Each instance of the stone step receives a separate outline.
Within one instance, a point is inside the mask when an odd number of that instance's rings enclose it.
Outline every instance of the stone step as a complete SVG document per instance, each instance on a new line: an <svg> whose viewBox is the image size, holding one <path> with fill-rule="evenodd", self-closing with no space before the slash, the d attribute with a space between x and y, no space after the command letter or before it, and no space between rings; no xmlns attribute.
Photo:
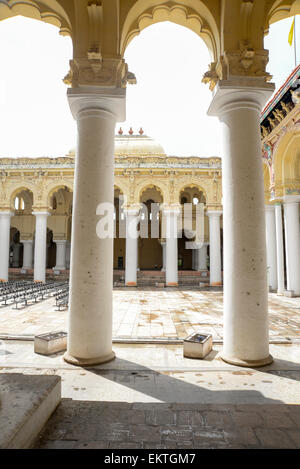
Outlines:
<svg viewBox="0 0 300 469"><path fill-rule="evenodd" d="M61 401L61 379L59 376L45 375L31 375L16 373L0 374L0 449L26 449L31 447L42 429L54 411Z"/></svg>

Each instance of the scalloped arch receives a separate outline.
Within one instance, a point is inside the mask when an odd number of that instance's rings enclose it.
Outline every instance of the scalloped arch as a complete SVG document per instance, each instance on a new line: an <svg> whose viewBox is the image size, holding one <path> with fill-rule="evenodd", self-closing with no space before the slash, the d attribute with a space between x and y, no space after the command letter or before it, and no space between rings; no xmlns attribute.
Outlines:
<svg viewBox="0 0 300 469"><path fill-rule="evenodd" d="M135 201L138 201L139 204L143 193L148 189L156 189L160 194L162 197L164 203L166 199L167 189L167 188L164 183L160 182L162 181L158 181L147 183L146 181L142 181L139 185L138 183L135 193Z"/></svg>
<svg viewBox="0 0 300 469"><path fill-rule="evenodd" d="M181 192L182 192L189 188L196 188L203 193L206 201L207 203L207 190L203 188L204 187L199 185L199 184L193 182L189 183L184 182L179 188L178 186L178 199L180 202L180 196Z"/></svg>
<svg viewBox="0 0 300 469"><path fill-rule="evenodd" d="M51 199L55 192L60 191L58 190L68 188L72 193L74 190L74 186L73 182L69 181L64 181L60 184L54 183L48 185L45 189L47 204L48 207L50 207Z"/></svg>
<svg viewBox="0 0 300 469"><path fill-rule="evenodd" d="M121 54L124 55L125 51L131 40L147 27L158 22L169 21L187 28L194 32L203 39L209 50L213 61L216 61L220 53L220 36L216 22L212 13L200 0L197 3L187 0L183 3L168 1L163 3L158 0L137 0L130 10L129 10L125 19L121 36Z"/></svg>
<svg viewBox="0 0 300 469"><path fill-rule="evenodd" d="M9 195L8 198L10 207L13 211L15 209L14 204L15 199L17 196L19 194L24 191L28 191L32 193L33 199L33 203L34 205L35 195L35 185L27 184L26 182L26 184L18 186L19 187L11 187L9 191Z"/></svg>
<svg viewBox="0 0 300 469"><path fill-rule="evenodd" d="M293 125L285 134L283 134L274 147L273 152L273 160L275 179L275 184L283 184L287 179L292 177L293 166L297 165L297 155L293 152L289 152L290 147L294 144L295 139L300 139L300 123Z"/></svg>
<svg viewBox="0 0 300 469"><path fill-rule="evenodd" d="M276 0L273 4L271 8L268 13L266 27L265 25L265 30L268 31L269 26L274 23L287 18L300 14L300 0L285 0L287 1L280 0Z"/></svg>
<svg viewBox="0 0 300 469"><path fill-rule="evenodd" d="M55 26L59 28L59 33L64 36L72 36L72 30L71 23L66 12L58 1L54 0L38 0L34 1L30 0L0 0L0 21L17 16L21 16L42 21Z"/></svg>

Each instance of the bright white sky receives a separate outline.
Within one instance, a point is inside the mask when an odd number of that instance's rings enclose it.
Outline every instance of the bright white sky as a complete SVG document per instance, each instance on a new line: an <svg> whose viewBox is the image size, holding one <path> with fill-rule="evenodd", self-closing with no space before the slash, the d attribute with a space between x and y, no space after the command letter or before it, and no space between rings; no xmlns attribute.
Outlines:
<svg viewBox="0 0 300 469"><path fill-rule="evenodd" d="M219 127L217 119L206 117L206 111L211 99L211 93L208 87L200 82L211 60L205 44L192 32L182 27L169 23L159 23L148 28L132 41L126 52L126 58L130 71L135 73L138 81L137 85L128 87L127 111L127 122L121 124L126 134L131 126L137 132L142 125L147 134L157 139L169 155L221 156ZM33 20L19 17L0 22L0 62L1 66L0 85L0 157L41 156L62 156L75 146L76 136L76 127L70 113L66 97L66 87L61 80L69 70L68 62L72 55L72 46L70 38L62 38L55 27ZM273 75L277 89L294 69L294 51L287 41L292 19L290 18L272 26L264 46L270 49L269 72ZM297 35L299 63L300 53L300 17L297 17L298 24Z"/></svg>

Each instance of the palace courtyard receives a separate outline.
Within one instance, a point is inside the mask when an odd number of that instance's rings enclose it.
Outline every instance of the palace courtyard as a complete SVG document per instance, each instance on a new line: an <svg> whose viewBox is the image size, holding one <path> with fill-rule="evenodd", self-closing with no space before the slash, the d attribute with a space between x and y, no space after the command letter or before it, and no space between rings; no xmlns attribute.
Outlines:
<svg viewBox="0 0 300 469"><path fill-rule="evenodd" d="M130 288L115 288L113 294L114 305L113 310L113 339L172 339L183 339L192 333L198 331L212 335L215 341L222 341L223 315L223 293L221 289L199 288L192 287L178 288L134 287ZM11 305L0 307L0 337L7 335L32 336L56 331L67 330L67 309L58 311L53 297L38 303L33 303L26 307ZM290 298L270 293L269 298L269 316L270 340L293 340L300 337L299 313L300 309L300 297Z"/></svg>
<svg viewBox="0 0 300 469"><path fill-rule="evenodd" d="M79 368L65 362L61 353L49 356L34 354L32 336L42 333L67 329L67 311L57 311L53 298L25 308L1 307L0 320L0 368L7 378L18 381L18 376L22 375L22 390L26 384L26 378L30 379L30 393L34 392L34 379L47 378L61 380L61 403L46 425L34 444L34 448L179 449L215 448L300 448L300 411L299 320L300 298L288 298L269 293L270 350L275 362L263 368L251 369L226 364L219 356L222 346L222 291L208 289L198 290L192 287L163 289L147 287L130 289L114 288L113 346L117 358L110 363L83 368ZM183 358L181 339L194 331L212 333L214 340L213 350L203 361ZM17 390L10 384L14 400ZM17 413L13 404L8 411Z"/></svg>

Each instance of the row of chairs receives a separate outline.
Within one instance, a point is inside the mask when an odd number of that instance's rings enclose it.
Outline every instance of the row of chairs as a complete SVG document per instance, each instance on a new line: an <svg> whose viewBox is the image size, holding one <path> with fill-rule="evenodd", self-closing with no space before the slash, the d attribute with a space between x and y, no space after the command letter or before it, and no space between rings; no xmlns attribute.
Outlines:
<svg viewBox="0 0 300 469"><path fill-rule="evenodd" d="M43 284L39 283L39 284L32 282L25 281L21 282L8 282L7 284L3 284L0 289L0 302L2 306L6 306L10 304L14 304L17 310L19 305L23 305L23 307L29 306L29 304L36 303L44 300L49 297L64 291L68 288L68 282L57 282L53 281Z"/></svg>
<svg viewBox="0 0 300 469"><path fill-rule="evenodd" d="M55 294L56 300L56 306L59 311L68 307L69 301L69 285L66 285L68 286L64 289Z"/></svg>

